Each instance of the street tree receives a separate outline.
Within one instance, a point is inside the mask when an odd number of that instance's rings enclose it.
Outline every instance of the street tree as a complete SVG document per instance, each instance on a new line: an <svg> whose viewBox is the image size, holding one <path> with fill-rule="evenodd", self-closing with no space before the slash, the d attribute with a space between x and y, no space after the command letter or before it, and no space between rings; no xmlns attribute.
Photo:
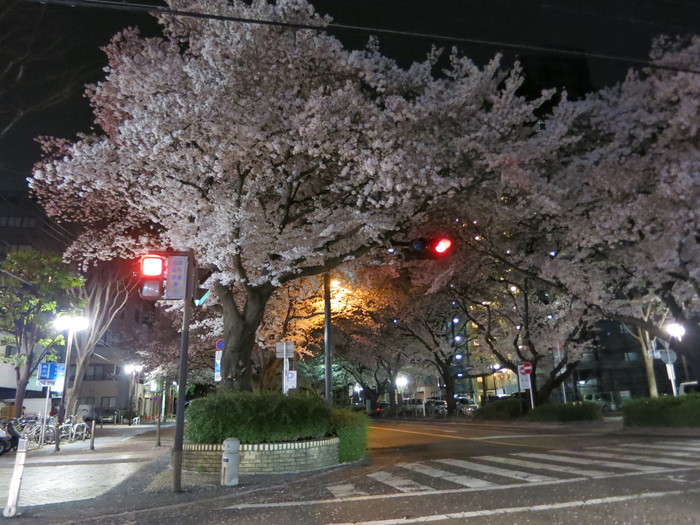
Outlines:
<svg viewBox="0 0 700 525"><path fill-rule="evenodd" d="M67 254L82 258L129 256L151 246L193 251L199 263L212 269L211 286L221 301L226 348L221 366L225 381L245 390L252 388L252 354L266 305L275 291L293 279L322 274L387 242L441 199L463 190L474 191L487 181L501 182L499 166L517 167L541 161L556 142L555 131L546 141L533 133L534 113L543 100L528 102L515 94L523 81L518 67L504 73L497 58L481 69L465 58L452 55L448 69L433 77L438 52L404 70L381 55L373 44L363 51L348 51L322 30L328 19L319 16L305 0L223 2L216 0L170 0L172 8L229 16L316 26L317 30L163 15L164 37L144 39L132 28L117 35L105 49L109 60L106 80L87 89L100 133L81 135L76 141L45 139L46 158L35 168L33 186L49 214L85 225L83 235Z"/></svg>
<svg viewBox="0 0 700 525"><path fill-rule="evenodd" d="M11 253L0 265L0 332L3 344L13 345L13 353L4 359L14 366L16 385L14 417L20 417L27 386L31 376L35 373L40 362L48 358L54 358L56 349L63 341L63 336L57 333L52 324L59 312L70 312L81 303L78 298L70 293L80 288L83 284L83 278L62 261L60 256L32 251Z"/></svg>
<svg viewBox="0 0 700 525"><path fill-rule="evenodd" d="M75 414L85 374L98 345L109 329L114 328L113 321L122 313L125 306L132 295L136 285L128 270L128 262L122 261L114 261L110 263L104 263L89 270L83 286L71 290L77 301L84 306L84 315L89 321L87 329L75 333L71 356L75 366L75 374L73 383L68 385L65 404L67 408L67 414Z"/></svg>

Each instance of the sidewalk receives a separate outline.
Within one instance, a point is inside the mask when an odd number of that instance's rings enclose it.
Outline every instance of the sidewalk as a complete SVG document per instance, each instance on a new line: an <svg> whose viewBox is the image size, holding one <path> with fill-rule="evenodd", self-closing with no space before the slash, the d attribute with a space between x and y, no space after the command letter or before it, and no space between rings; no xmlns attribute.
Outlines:
<svg viewBox="0 0 700 525"><path fill-rule="evenodd" d="M58 525L72 523L138 523L137 511L185 504L200 499L224 497L270 489L289 481L289 475L258 475L241 477L240 486L222 488L218 474L182 472L180 494L172 491L172 469L170 465L170 453L176 431L173 423L161 427L161 447L156 446L156 431L154 425L128 426L107 426L96 429L95 449L90 451L90 441L63 444L58 453L53 446L47 446L40 450L32 450L27 453L18 506L18 515L13 518L0 517L0 521L20 520L22 525L47 524ZM567 432L580 432L583 427L603 434L614 434L638 437L649 436L699 437L700 429L623 428L621 418L610 418L594 424L525 424L525 427L565 427ZM15 452L0 457L0 503L5 509L15 461Z"/></svg>
<svg viewBox="0 0 700 525"><path fill-rule="evenodd" d="M53 445L27 452L18 506L18 515L12 518L4 518L0 512L0 521L9 523L17 518L22 525L47 524L57 525L79 523L134 523L129 514L141 510L187 503L205 497L213 497L252 492L272 487L284 481L284 475L258 475L241 478L240 486L233 487L221 487L219 474L188 472L181 472L181 493L173 493L173 471L170 465L170 454L174 439L175 429L174 422L161 426L161 447L157 446L155 425L125 426L106 425L96 429L95 450L90 450L90 440L63 444L57 453ZM0 506L6 507L16 454L12 452L0 457Z"/></svg>

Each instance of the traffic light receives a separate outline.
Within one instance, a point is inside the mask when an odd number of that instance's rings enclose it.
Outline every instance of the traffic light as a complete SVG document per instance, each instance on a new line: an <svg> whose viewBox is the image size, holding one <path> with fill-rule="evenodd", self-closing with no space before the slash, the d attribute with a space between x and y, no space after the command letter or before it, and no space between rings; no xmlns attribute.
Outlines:
<svg viewBox="0 0 700 525"><path fill-rule="evenodd" d="M140 269L139 275L141 282L139 290L139 294L143 299L152 300L157 300L162 298L164 293L164 285L166 266L166 258L159 255L149 254L141 256L139 265Z"/></svg>
<svg viewBox="0 0 700 525"><path fill-rule="evenodd" d="M438 259L447 256L450 252L453 244L450 238L444 237L437 237L433 238L419 238L410 242L408 250L405 253L407 259Z"/></svg>

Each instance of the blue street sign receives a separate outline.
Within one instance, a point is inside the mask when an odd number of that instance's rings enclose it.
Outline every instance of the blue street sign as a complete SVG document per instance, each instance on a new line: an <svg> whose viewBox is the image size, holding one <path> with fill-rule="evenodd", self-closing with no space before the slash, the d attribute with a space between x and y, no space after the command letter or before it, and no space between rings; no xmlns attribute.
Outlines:
<svg viewBox="0 0 700 525"><path fill-rule="evenodd" d="M39 380L45 380L52 381L56 379L58 372L59 363L51 362L41 362L39 369Z"/></svg>

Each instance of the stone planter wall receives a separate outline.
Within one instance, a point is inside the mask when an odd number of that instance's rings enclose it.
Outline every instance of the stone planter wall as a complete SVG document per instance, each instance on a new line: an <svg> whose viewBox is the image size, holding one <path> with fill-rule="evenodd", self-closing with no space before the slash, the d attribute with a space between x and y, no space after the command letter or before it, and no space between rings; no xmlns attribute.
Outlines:
<svg viewBox="0 0 700 525"><path fill-rule="evenodd" d="M247 474L294 473L310 471L333 466L339 464L338 448L339 438L325 438L308 441L259 444L252 445L242 444L240 450L239 474ZM221 472L222 445L184 444L182 464L184 470L203 472Z"/></svg>

